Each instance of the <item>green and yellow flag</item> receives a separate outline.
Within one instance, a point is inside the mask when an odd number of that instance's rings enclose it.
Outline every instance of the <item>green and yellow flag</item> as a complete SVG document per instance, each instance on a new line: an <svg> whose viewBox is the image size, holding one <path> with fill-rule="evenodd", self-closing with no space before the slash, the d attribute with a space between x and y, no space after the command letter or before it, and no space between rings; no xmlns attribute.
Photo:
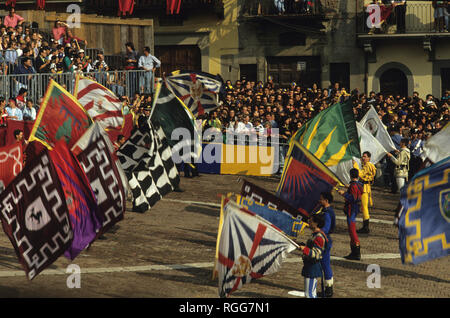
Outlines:
<svg viewBox="0 0 450 318"><path fill-rule="evenodd" d="M300 128L292 138L301 144L323 163L329 167L335 166L344 161L350 160L354 157L360 158L360 149L357 129L352 108L351 100L349 99L343 103L338 103L322 111Z"/></svg>

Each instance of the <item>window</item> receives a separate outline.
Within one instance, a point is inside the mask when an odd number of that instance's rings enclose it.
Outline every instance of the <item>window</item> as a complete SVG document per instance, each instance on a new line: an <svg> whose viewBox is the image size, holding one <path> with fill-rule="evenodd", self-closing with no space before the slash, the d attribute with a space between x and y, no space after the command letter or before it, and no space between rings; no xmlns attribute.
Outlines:
<svg viewBox="0 0 450 318"><path fill-rule="evenodd" d="M348 63L330 63L330 82L333 87L336 82L338 82L340 86L345 88L347 92L350 92L351 88L350 87L350 64Z"/></svg>

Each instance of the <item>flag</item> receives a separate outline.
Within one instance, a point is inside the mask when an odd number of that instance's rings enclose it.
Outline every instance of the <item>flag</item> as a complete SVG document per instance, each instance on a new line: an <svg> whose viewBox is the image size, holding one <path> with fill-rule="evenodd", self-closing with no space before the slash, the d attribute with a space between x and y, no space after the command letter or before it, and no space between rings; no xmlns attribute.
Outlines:
<svg viewBox="0 0 450 318"><path fill-rule="evenodd" d="M0 192L7 187L10 182L22 171L24 165L23 160L23 149L21 143L16 143L11 145L0 148Z"/></svg>
<svg viewBox="0 0 450 318"><path fill-rule="evenodd" d="M177 169L172 159L172 153L168 144L167 140L161 127L148 121L146 127L142 127L135 129L131 136L117 151L117 155L124 170L130 187L133 198L133 211L140 212L145 212L153 206L166 194L172 191L178 186L180 179Z"/></svg>
<svg viewBox="0 0 450 318"><path fill-rule="evenodd" d="M387 151L375 137L365 128L361 124L356 122L360 143L361 154L368 150L371 154L371 163L376 164L385 157ZM338 177L341 180L348 184L351 179L349 174L349 170L353 168L353 163L351 159L346 161L342 161L336 166L330 168ZM357 163L360 162L360 158L353 158Z"/></svg>
<svg viewBox="0 0 450 318"><path fill-rule="evenodd" d="M286 159L287 163L284 168L282 176L277 189L277 195L283 200L304 213L311 214L318 208L318 201L322 192L329 192L335 187L342 184L338 177L319 160L304 147L300 143L293 141L290 146Z"/></svg>
<svg viewBox="0 0 450 318"><path fill-rule="evenodd" d="M125 191L125 195L127 194L128 186L128 182L119 160L115 153L115 149L113 144L109 138L111 130L105 132L105 128L100 122L96 122L93 124L89 128L70 150L77 156L82 152L88 148L91 144L100 139L104 141L106 145L108 150L112 157L112 159L115 163L116 169L120 176L121 182L123 186Z"/></svg>
<svg viewBox="0 0 450 318"><path fill-rule="evenodd" d="M385 126L379 117L374 107L371 105L369 109L359 123L375 137L379 142L388 152L395 151L396 148Z"/></svg>
<svg viewBox="0 0 450 318"><path fill-rule="evenodd" d="M125 188L118 168L111 153L112 146L105 137L105 134L100 131L101 127L99 123L95 123L80 139L74 146L73 150L77 157L93 191L103 220L100 233L104 233L115 224L123 219L126 206L126 199Z"/></svg>
<svg viewBox="0 0 450 318"><path fill-rule="evenodd" d="M72 260L76 258L82 250L84 250L95 239L97 232L101 227L103 220L88 180L78 161L70 151L65 143L61 141L55 145L53 150L48 153L56 169L64 193L73 232L73 241L71 245L64 254L68 258Z"/></svg>
<svg viewBox="0 0 450 318"><path fill-rule="evenodd" d="M435 163L440 161L450 156L450 149L449 145L450 133L450 123L446 123L448 124L440 131L425 141L423 148L423 153L422 155L424 159L428 158L431 162Z"/></svg>
<svg viewBox="0 0 450 318"><path fill-rule="evenodd" d="M50 265L71 246L73 235L64 193L56 169L51 160L47 148L42 153L27 164L21 172L0 195L0 217L3 228L14 248L21 264L30 280Z"/></svg>
<svg viewBox="0 0 450 318"><path fill-rule="evenodd" d="M182 0L166 0L166 7L167 5L166 11L167 15L174 14L174 13L179 14Z"/></svg>
<svg viewBox="0 0 450 318"><path fill-rule="evenodd" d="M58 140L63 140L68 144L69 148L79 139L91 124L93 122L83 108L73 96L53 80L50 80L50 82L42 102L32 131L30 135L29 141L36 140L42 143L51 150Z"/></svg>
<svg viewBox="0 0 450 318"><path fill-rule="evenodd" d="M338 103L322 111L300 128L292 138L301 144L328 167L335 166L342 161L346 161L355 157L360 158L360 150L357 130L352 107L351 100L349 99L343 103Z"/></svg>
<svg viewBox="0 0 450 318"><path fill-rule="evenodd" d="M95 121L99 121L108 129L117 129L121 130L124 123L124 117L122 113L122 102L114 93L94 80L88 78L77 76L75 84L74 95L90 117Z"/></svg>
<svg viewBox="0 0 450 318"><path fill-rule="evenodd" d="M165 81L169 90L177 96L191 111L195 116L207 113L219 107L218 100L218 95L220 92L223 84L221 80L211 74L201 72L185 71L172 72L172 75L167 77Z"/></svg>
<svg viewBox="0 0 450 318"><path fill-rule="evenodd" d="M300 211L294 208L284 201L275 195L256 185L252 183L247 180L244 180L241 190L240 194L244 197L252 200L261 204L267 205L268 207L273 208L277 210L286 212L296 218L306 217L310 216L305 212Z"/></svg>
<svg viewBox="0 0 450 318"><path fill-rule="evenodd" d="M262 218L240 207L234 202L225 199L223 210L223 225L218 237L218 260L216 264L219 280L218 288L220 297L227 297L233 292L255 279L277 272L281 268L281 264L286 257L288 253L296 249L298 245L270 223Z"/></svg>
<svg viewBox="0 0 450 318"><path fill-rule="evenodd" d="M155 93L154 102L150 116L150 120L153 122L158 122L162 128L169 144L172 148L172 153L177 153L188 149L188 151L183 152L182 160L186 162L187 161L191 162L193 158L198 158L201 151L200 137L195 125L195 117L186 105L168 89L165 83L158 83L156 92ZM172 133L174 133L174 138L181 137L180 141L176 140L172 140ZM181 136L177 135L179 134L184 134Z"/></svg>
<svg viewBox="0 0 450 318"><path fill-rule="evenodd" d="M242 207L253 213L260 216L281 230L285 234L292 239L296 239L299 234L301 234L307 225L305 222L301 221L301 215L299 218L295 218L287 212L277 210L272 207L268 206L244 197L240 195L236 195L236 203Z"/></svg>
<svg viewBox="0 0 450 318"><path fill-rule="evenodd" d="M447 158L425 169L418 172L406 186L402 188L400 201L402 209L399 219L399 244L402 262L407 263L417 264L444 256L450 255L450 185L449 181L450 175L450 157Z"/></svg>

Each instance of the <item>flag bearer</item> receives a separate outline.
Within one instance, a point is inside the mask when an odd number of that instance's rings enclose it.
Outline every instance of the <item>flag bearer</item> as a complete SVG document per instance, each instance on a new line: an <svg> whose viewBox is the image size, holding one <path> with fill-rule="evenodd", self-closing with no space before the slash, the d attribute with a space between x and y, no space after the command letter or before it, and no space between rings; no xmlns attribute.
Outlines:
<svg viewBox="0 0 450 318"><path fill-rule="evenodd" d="M304 265L301 273L304 278L305 286L305 294L307 298L316 298L317 278L322 277L321 261L324 253L327 248L328 242L326 235L321 229L325 223L323 214L312 214L308 220L309 228L313 231L312 238L307 241L306 245L300 245L299 248L302 252L303 261Z"/></svg>

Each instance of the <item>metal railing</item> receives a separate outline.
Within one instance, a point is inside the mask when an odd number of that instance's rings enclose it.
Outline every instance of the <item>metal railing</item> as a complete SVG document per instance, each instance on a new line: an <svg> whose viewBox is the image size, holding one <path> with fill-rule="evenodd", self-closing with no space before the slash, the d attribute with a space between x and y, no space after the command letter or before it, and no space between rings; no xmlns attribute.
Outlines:
<svg viewBox="0 0 450 318"><path fill-rule="evenodd" d="M440 32L439 28L436 28L435 9L432 5L432 1L408 1L406 7L406 13L404 14L405 26L404 33L409 34L425 33ZM369 16L364 7L364 11L358 18L358 33L363 34L387 34L398 33L402 30L397 30L397 23L401 18L399 14L400 12L393 9L390 15L382 25L382 28L370 30L366 23ZM447 16L442 17L444 29L449 30L449 17ZM447 12L445 8L442 8L443 12Z"/></svg>
<svg viewBox="0 0 450 318"><path fill-rule="evenodd" d="M16 97L22 88L26 89L28 94L28 98L32 100L37 104L44 95L51 78L61 85L71 93L74 94L74 86L77 73L48 73L26 74L20 74L0 75L0 95L5 98ZM154 76L149 76L149 72L142 70L131 70L129 71L116 71L83 73L83 77L90 77L109 89L118 96L124 96L133 97L136 92L145 93L152 93L154 90Z"/></svg>

